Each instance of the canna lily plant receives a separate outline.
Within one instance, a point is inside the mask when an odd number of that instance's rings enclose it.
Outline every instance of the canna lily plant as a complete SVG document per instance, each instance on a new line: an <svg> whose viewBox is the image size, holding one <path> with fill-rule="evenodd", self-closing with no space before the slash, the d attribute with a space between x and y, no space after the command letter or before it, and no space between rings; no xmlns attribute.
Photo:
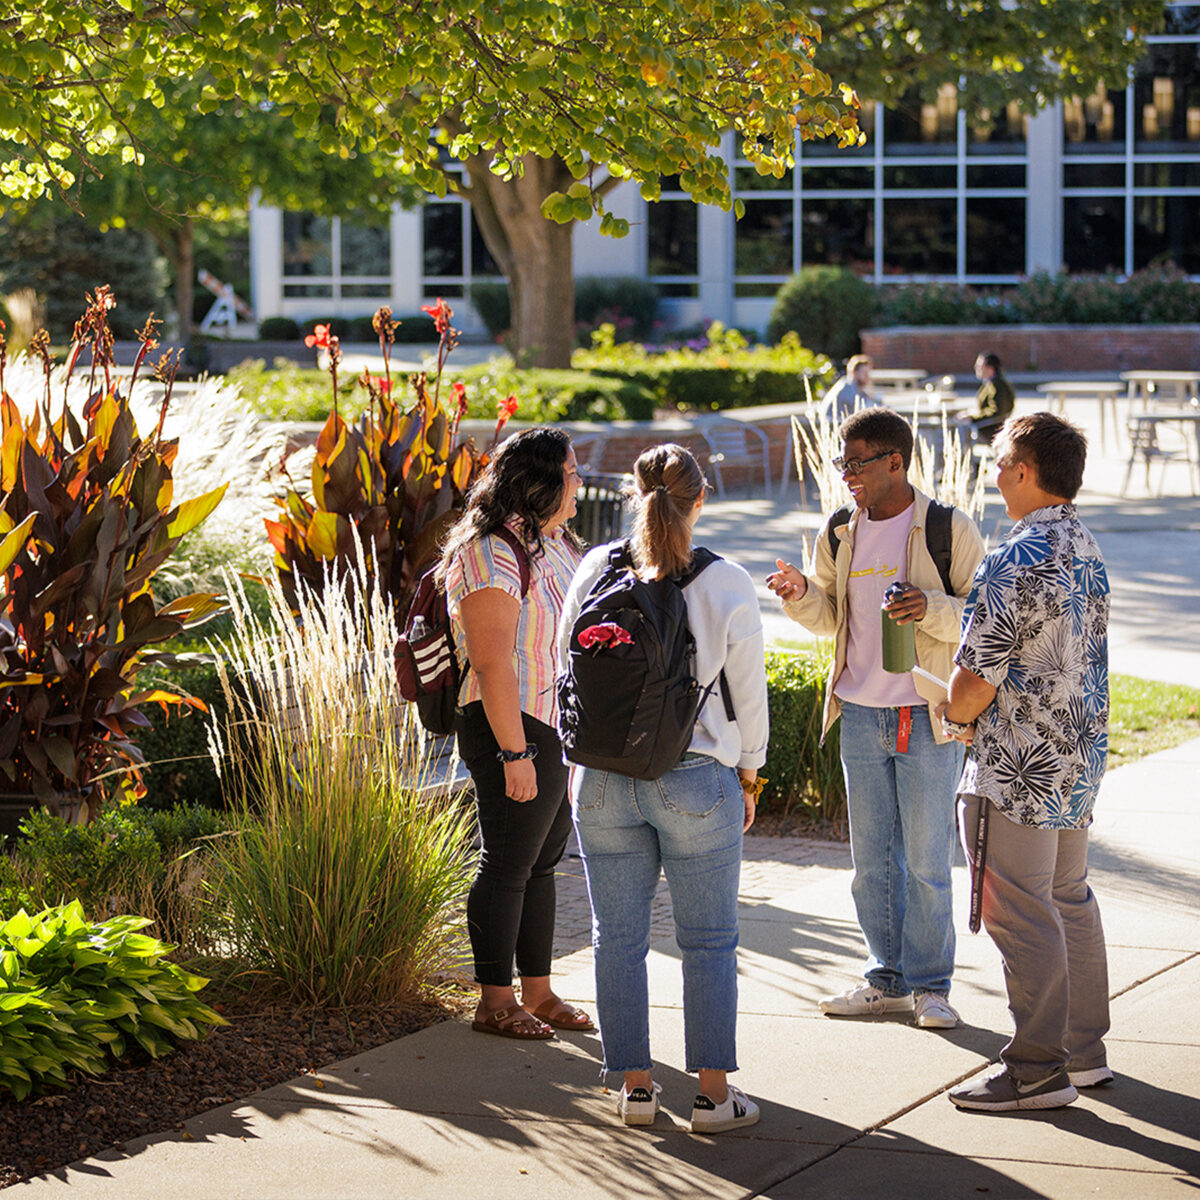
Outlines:
<svg viewBox="0 0 1200 1200"><path fill-rule="evenodd" d="M370 405L354 428L337 412L338 372L342 357L338 338L319 325L305 342L324 353L333 384L334 407L317 440L311 474L311 498L303 495L293 481L278 501L278 519L265 521L284 595L294 612L298 610L297 593L301 584L319 594L327 579L348 580L357 558L356 541L362 545L369 574L386 588L398 619L402 619L420 574L436 554L439 539L463 506L466 492L490 459L488 453L477 450L473 439L458 440L458 426L467 409L465 385L455 382L450 389L451 413L440 401L445 359L457 343L451 307L440 299L422 310L433 317L439 337L437 365L432 381L422 372L410 377L415 401L405 412L396 400L390 363L396 325L387 306L378 309L373 319L383 358L383 376L361 375ZM501 403L495 437L516 410L515 398Z"/></svg>
<svg viewBox="0 0 1200 1200"><path fill-rule="evenodd" d="M99 287L75 329L60 406L52 398L52 364L43 330L31 347L42 358L46 381L44 397L25 417L4 387L5 348L0 334L0 710L0 789L28 794L66 816L85 819L96 814L111 790L136 798L142 791L137 731L151 724L140 708L147 703L204 705L161 690L138 690L136 677L143 665L169 657L150 649L219 612L224 603L210 593L185 595L159 607L151 589L152 578L186 534L206 518L223 497L225 485L182 503L174 503L172 469L179 442L161 437L178 364L165 355L154 370L164 390L157 426L145 437L139 433L129 407L129 394L148 353L155 347L151 320L140 334L142 345L128 387L123 393L116 380L107 312L115 302L108 287ZM67 401L81 351L91 347L85 400L78 417Z"/></svg>

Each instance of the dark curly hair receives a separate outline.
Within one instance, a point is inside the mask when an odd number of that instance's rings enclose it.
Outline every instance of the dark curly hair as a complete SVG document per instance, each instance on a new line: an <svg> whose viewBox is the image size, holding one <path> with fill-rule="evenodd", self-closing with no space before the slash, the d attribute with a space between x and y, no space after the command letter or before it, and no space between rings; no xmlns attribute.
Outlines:
<svg viewBox="0 0 1200 1200"><path fill-rule="evenodd" d="M879 451L894 450L901 454L903 466L906 472L911 465L914 443L913 431L909 423L903 416L883 406L876 406L857 411L844 420L839 429L839 436L844 443L850 440L860 440Z"/></svg>
<svg viewBox="0 0 1200 1200"><path fill-rule="evenodd" d="M543 426L522 431L504 441L468 494L466 510L450 529L444 542L437 577L442 582L455 554L471 542L496 531L514 516L520 520L527 545L534 556L543 552L542 524L556 513L562 503L565 488L564 465L571 447L569 436L563 430ZM578 549L583 544L568 526L564 535Z"/></svg>

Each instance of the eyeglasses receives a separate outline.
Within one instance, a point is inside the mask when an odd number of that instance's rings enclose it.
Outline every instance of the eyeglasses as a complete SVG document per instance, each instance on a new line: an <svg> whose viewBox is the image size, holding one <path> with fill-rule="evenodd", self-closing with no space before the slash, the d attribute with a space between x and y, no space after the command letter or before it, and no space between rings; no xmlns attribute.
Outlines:
<svg viewBox="0 0 1200 1200"><path fill-rule="evenodd" d="M841 474L859 475L865 466L889 457L891 454L900 453L896 450L888 450L869 458L863 459L851 459L847 460L841 457L834 457L831 464L835 470Z"/></svg>

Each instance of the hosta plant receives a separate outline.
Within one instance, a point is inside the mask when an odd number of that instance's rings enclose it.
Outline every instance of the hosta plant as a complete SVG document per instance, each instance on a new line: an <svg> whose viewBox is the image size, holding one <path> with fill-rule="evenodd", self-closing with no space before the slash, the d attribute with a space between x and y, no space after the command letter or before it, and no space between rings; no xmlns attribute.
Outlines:
<svg viewBox="0 0 1200 1200"><path fill-rule="evenodd" d="M329 578L344 584L353 572L358 542L363 546L370 576L381 582L399 614L403 615L419 574L435 555L439 538L461 508L468 489L489 459L470 439L458 441L458 425L467 408L465 390L460 382L451 387L453 414L442 404L441 389L445 361L457 340L450 307L441 300L425 309L434 319L440 341L435 375L416 374L410 379L415 401L406 411L397 402L389 358L396 330L389 307L378 309L373 320L383 358L383 376L362 375L370 403L355 427L345 422L337 408L340 340L320 324L305 342L324 353L333 386L333 408L318 438L311 470L311 496L304 496L294 482L280 499L278 519L265 522L278 574L289 602L296 610L300 583L319 593ZM497 434L516 406L511 399L501 405Z"/></svg>
<svg viewBox="0 0 1200 1200"><path fill-rule="evenodd" d="M223 604L209 592L186 595L159 606L150 585L181 539L213 510L223 495L224 485L178 504L171 474L179 442L162 437L175 372L166 358L157 365L163 394L155 428L140 434L129 406L129 390L154 342L149 321L129 386L122 391L115 378L107 313L114 301L108 288L98 288L76 328L60 403L52 394L52 367L44 333L33 344L45 367L46 390L41 404L24 416L4 388L4 347L0 343L0 618L0 789L31 794L48 806L94 813L113 783L135 796L140 789L137 731L150 723L140 708L149 702L184 703L186 699L160 689L137 690L137 671L164 656L152 648L219 611ZM92 349L87 400L77 414L68 402L71 378L83 349Z"/></svg>
<svg viewBox="0 0 1200 1200"><path fill-rule="evenodd" d="M150 921L146 918L122 915L97 924L86 919L78 900L31 916L22 909L0 926L0 1085L20 1100L51 1085L67 1087L72 1069L99 1075L136 1045L155 1058L171 1051L176 1042L201 1038L202 1026L228 1023L196 997L208 980L187 972L164 957L173 948L140 932Z"/></svg>

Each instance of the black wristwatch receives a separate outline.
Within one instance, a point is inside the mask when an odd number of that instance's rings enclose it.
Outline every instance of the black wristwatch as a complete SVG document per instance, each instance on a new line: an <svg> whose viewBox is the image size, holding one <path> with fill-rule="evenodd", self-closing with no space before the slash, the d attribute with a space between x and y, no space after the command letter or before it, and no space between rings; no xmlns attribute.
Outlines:
<svg viewBox="0 0 1200 1200"><path fill-rule="evenodd" d="M508 763L523 760L536 758L538 750L537 744L528 743L523 751L512 751L501 749L497 754L497 759L502 763Z"/></svg>

